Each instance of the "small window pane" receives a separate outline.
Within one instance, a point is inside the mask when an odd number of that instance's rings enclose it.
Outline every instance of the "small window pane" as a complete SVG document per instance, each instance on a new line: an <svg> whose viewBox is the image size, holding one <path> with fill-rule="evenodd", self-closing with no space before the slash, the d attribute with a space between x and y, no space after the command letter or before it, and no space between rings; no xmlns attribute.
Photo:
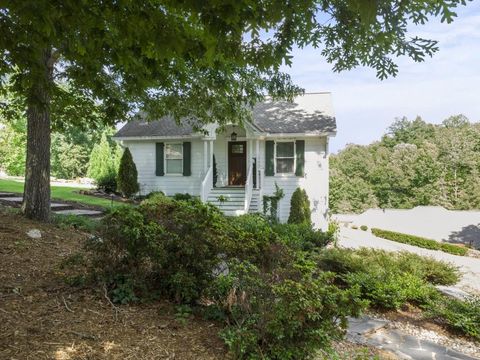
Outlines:
<svg viewBox="0 0 480 360"><path fill-rule="evenodd" d="M182 144L167 144L166 147L166 158L169 159L182 159L183 155L183 148Z"/></svg>
<svg viewBox="0 0 480 360"><path fill-rule="evenodd" d="M244 152L244 144L232 144L231 147L231 152L234 154L243 154Z"/></svg>
<svg viewBox="0 0 480 360"><path fill-rule="evenodd" d="M276 156L279 157L294 157L294 143L292 142L281 142L277 143L277 152Z"/></svg>
<svg viewBox="0 0 480 360"><path fill-rule="evenodd" d="M176 174L180 174L184 171L183 170L182 160L172 159L167 159L166 162L166 171L167 173Z"/></svg>
<svg viewBox="0 0 480 360"><path fill-rule="evenodd" d="M294 159L292 158L287 158L283 159L277 159L277 164L276 162L277 168L277 173L293 173L294 171Z"/></svg>

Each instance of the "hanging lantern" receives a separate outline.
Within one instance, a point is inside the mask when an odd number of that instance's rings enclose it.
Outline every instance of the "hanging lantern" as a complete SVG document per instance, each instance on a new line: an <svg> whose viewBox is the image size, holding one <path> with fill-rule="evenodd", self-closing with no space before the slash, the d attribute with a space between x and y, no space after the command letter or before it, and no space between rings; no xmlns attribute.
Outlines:
<svg viewBox="0 0 480 360"><path fill-rule="evenodd" d="M232 141L236 141L237 139L237 133L233 132L231 134L231 139Z"/></svg>

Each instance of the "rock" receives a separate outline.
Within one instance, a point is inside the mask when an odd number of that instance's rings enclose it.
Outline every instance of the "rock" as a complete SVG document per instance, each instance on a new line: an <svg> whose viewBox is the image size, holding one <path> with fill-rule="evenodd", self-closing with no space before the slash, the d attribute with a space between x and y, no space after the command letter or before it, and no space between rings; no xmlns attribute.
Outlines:
<svg viewBox="0 0 480 360"><path fill-rule="evenodd" d="M464 300L468 299L471 295L468 293L456 287L450 286L445 286L439 285L435 287L442 293L447 296L460 300Z"/></svg>
<svg viewBox="0 0 480 360"><path fill-rule="evenodd" d="M28 236L33 239L38 239L42 237L41 231L37 229L31 229L26 233L27 235Z"/></svg>

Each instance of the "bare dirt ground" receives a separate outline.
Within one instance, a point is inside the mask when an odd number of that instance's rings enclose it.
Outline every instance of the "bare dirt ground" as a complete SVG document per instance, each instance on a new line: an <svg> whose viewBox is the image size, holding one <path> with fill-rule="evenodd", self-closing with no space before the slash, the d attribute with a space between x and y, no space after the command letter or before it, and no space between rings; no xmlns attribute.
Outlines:
<svg viewBox="0 0 480 360"><path fill-rule="evenodd" d="M104 296L101 289L76 288L66 285L59 263L82 246L86 235L70 230L61 230L49 225L44 225L29 221L19 216L2 213L0 208L0 359L56 359L60 360L75 359L224 359L227 351L216 335L219 329L215 324L199 319L190 320L184 325L176 322L171 304L163 303L140 304L133 306L122 306L115 309ZM25 232L34 228L42 231L42 239L30 239Z"/></svg>

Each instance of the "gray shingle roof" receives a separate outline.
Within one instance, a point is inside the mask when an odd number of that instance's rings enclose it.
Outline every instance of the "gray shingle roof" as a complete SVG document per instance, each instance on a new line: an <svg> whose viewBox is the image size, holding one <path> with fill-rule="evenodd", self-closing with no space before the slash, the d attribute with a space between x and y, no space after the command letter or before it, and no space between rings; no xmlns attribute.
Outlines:
<svg viewBox="0 0 480 360"><path fill-rule="evenodd" d="M334 115L330 93L312 93L297 97L293 102L267 100L254 106L253 110L253 119L256 127L268 134L313 134L336 133L336 121ZM195 135L200 134L194 131L193 126L184 120L179 126L172 117L163 117L161 120L148 122L144 119L129 122L122 127L114 136L120 138L133 137L173 137Z"/></svg>

